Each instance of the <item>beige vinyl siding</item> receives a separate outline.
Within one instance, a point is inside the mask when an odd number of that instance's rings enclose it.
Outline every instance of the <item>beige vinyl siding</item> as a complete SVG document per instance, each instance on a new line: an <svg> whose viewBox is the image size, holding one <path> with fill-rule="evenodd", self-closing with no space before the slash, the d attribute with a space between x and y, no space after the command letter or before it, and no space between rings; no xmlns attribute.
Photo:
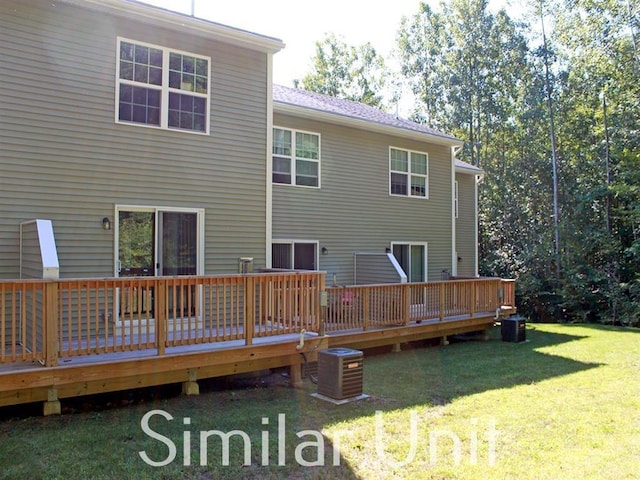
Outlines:
<svg viewBox="0 0 640 480"><path fill-rule="evenodd" d="M36 223L30 223L23 226L22 233L22 258L21 278L28 279L43 279L43 265L38 238L38 232Z"/></svg>
<svg viewBox="0 0 640 480"><path fill-rule="evenodd" d="M457 253L459 258L457 268L457 272L458 276L476 276L476 243L475 190L476 186L475 181L475 175L465 174L456 174L456 179L458 182L458 217L456 221L456 245Z"/></svg>
<svg viewBox="0 0 640 480"><path fill-rule="evenodd" d="M102 230L101 219L107 215L113 222L115 204L205 209L205 274L236 272L238 256L254 256L256 267L265 265L267 82L267 54L156 26L56 2L28 0L0 2L0 46L4 67L0 80L0 172L0 278L13 278L18 276L19 223L37 218L52 219L58 247L61 277L111 276L114 269L114 232ZM114 123L117 36L211 57L211 103L210 136Z"/></svg>
<svg viewBox="0 0 640 480"><path fill-rule="evenodd" d="M275 113L273 125L319 133L321 137L321 189L315 189L273 184L273 238L314 238L329 249L329 254L321 256L319 269L329 272L328 279L335 273L339 284L353 283L353 256L354 252L383 253L391 242L428 243L428 280L440 280L442 270L450 270L452 255L451 247L452 221L451 207L452 189L451 153L448 147L427 143ZM429 153L429 199L389 196L389 146Z"/></svg>
<svg viewBox="0 0 640 480"><path fill-rule="evenodd" d="M354 283L359 285L397 283L401 283L403 279L406 283L406 277L401 277L386 253L384 254L356 254L354 261L355 263L355 276Z"/></svg>

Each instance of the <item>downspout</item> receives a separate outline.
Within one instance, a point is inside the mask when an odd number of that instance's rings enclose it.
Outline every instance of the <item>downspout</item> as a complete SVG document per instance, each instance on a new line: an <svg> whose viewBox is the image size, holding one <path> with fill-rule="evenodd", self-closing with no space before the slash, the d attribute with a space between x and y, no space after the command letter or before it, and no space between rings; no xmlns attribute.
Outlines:
<svg viewBox="0 0 640 480"><path fill-rule="evenodd" d="M474 201L475 221L474 220L475 236L475 266L474 268L475 276L479 278L479 208L479 204L478 185L483 179L483 175L476 175L475 178Z"/></svg>
<svg viewBox="0 0 640 480"><path fill-rule="evenodd" d="M455 177L456 173L455 165L455 161L457 154L461 149L461 146L453 146L451 149L451 203L450 201L451 209L451 226L452 224L451 233L451 275L456 277L457 273L458 256L457 252L456 231L455 202Z"/></svg>
<svg viewBox="0 0 640 480"><path fill-rule="evenodd" d="M272 261L273 209L273 197L272 176L273 170L271 158L273 139L273 53L267 53L266 110L266 163L266 216L265 261L267 270L272 268Z"/></svg>

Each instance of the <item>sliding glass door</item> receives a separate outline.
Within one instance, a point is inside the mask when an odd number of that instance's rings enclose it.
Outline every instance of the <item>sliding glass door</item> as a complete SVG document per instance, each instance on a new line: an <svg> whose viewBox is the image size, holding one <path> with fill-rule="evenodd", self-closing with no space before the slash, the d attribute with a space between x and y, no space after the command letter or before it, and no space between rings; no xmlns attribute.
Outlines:
<svg viewBox="0 0 640 480"><path fill-rule="evenodd" d="M177 276L202 274L203 236L203 210L188 210L146 207L127 207L123 206L116 209L117 223L117 256L116 275L120 277L149 276ZM179 287L174 292L172 287L168 294L167 303L169 310L179 315L194 315L198 304L196 292L193 287ZM153 291L140 291L133 289L125 295L120 311L125 314L144 313L153 316Z"/></svg>
<svg viewBox="0 0 640 480"><path fill-rule="evenodd" d="M158 209L146 209L135 207L123 207L117 210L118 235L117 276L154 276L195 275L199 274L199 260L201 253L198 248L201 245L199 227L201 211L178 211Z"/></svg>

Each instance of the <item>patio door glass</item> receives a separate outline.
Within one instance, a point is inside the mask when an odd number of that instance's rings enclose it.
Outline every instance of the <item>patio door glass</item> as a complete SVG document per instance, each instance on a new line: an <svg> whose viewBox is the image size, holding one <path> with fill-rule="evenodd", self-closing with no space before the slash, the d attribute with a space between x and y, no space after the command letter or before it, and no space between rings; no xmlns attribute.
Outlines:
<svg viewBox="0 0 640 480"><path fill-rule="evenodd" d="M198 212L192 212L157 210L148 211L123 209L118 211L118 276L153 276L196 275L198 271Z"/></svg>
<svg viewBox="0 0 640 480"><path fill-rule="evenodd" d="M164 212L158 212L159 220L159 226L158 241L160 253L159 264L159 273L163 276L186 275L197 275L197 213L187 212Z"/></svg>
<svg viewBox="0 0 640 480"><path fill-rule="evenodd" d="M119 235L118 254L118 276L124 277L135 276L155 276L155 243L154 239L155 225L155 212L125 211L120 211L118 215L118 229Z"/></svg>
<svg viewBox="0 0 640 480"><path fill-rule="evenodd" d="M199 274L199 262L201 245L199 224L202 211L186 211L137 207L118 207L117 212L117 276L123 277L144 276L174 276ZM178 287L169 287L167 302L168 310L178 315L191 315L195 313L198 302L196 289L192 286ZM121 313L138 313L153 314L153 289L141 292L138 288L133 288L124 295L124 304L120 306Z"/></svg>
<svg viewBox="0 0 640 480"><path fill-rule="evenodd" d="M393 243L392 248L394 256L406 274L409 282L425 282L427 278L426 271L426 244L411 244Z"/></svg>

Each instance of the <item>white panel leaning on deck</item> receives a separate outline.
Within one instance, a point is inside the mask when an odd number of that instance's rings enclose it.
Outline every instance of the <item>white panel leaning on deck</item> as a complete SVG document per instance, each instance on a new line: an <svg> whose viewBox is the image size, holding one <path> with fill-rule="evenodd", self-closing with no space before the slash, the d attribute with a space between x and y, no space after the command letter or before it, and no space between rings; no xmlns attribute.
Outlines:
<svg viewBox="0 0 640 480"><path fill-rule="evenodd" d="M59 263L54 233L51 220L37 219L32 221L24 222L20 224L20 257L21 278L24 265L29 256L29 246L39 250L39 257L40 265L37 266L41 273L43 279L59 279ZM35 234L36 238L29 238L29 233ZM31 256L36 255L36 252L31 252ZM37 241L37 247L32 242Z"/></svg>

